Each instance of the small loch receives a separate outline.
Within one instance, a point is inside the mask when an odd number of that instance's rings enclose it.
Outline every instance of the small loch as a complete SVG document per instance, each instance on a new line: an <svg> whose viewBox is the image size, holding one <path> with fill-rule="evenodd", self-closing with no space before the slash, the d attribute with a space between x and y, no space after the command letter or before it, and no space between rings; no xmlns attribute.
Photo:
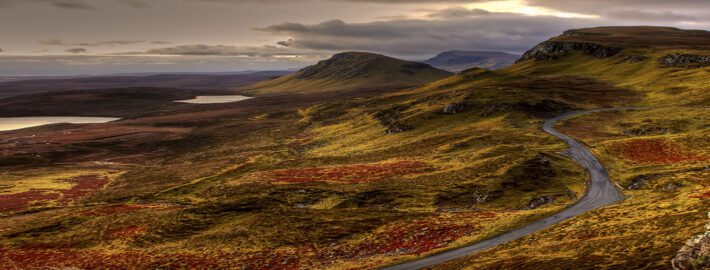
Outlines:
<svg viewBox="0 0 710 270"><path fill-rule="evenodd" d="M175 101L175 102L195 104L208 104L227 103L236 102L254 98L250 97L241 95L220 95L218 96L198 96L193 99Z"/></svg>

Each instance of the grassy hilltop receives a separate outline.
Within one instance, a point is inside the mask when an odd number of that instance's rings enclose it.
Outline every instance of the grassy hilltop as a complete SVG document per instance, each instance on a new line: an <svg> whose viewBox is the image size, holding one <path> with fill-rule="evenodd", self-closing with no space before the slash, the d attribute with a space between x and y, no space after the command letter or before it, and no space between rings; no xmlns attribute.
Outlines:
<svg viewBox="0 0 710 270"><path fill-rule="evenodd" d="M563 155L565 145L539 129L543 119L569 110L613 106L649 106L647 110L601 113L573 119L560 124L560 130L589 144L610 170L611 177L629 198L620 204L592 212L526 238L439 267L481 269L536 269L542 264L562 269L591 267L664 269L686 239L702 231L708 204L709 126L707 116L708 92L708 32L661 28L608 27L573 30L535 47L513 66L495 71L473 68L454 75L422 65L371 54L345 53L293 74L240 89L265 96L233 104L165 107L129 120L86 126L62 125L0 133L0 221L0 268L21 265L36 267L121 268L371 269L487 238L564 209L585 193L585 170Z"/></svg>
<svg viewBox="0 0 710 270"><path fill-rule="evenodd" d="M330 59L324 60L314 65L303 69L295 73L271 80L261 82L242 89L248 93L261 94L290 93L310 93L351 90L367 88L386 89L384 88L395 89L416 86L447 77L452 73L434 68L428 64L406 61L377 54L360 52L347 52L334 55Z"/></svg>

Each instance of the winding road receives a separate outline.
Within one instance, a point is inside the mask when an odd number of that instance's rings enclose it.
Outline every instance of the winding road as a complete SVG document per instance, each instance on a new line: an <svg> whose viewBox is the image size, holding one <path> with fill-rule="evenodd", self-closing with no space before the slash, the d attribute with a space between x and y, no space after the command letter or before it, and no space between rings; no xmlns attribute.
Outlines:
<svg viewBox="0 0 710 270"><path fill-rule="evenodd" d="M488 239L462 247L446 251L416 260L381 268L381 270L404 270L419 269L431 266L464 256L479 251L494 247L520 238L542 230L565 220L595 209L618 202L623 198L622 194L616 189L610 180L607 172L594 155L586 146L568 136L561 133L554 129L554 124L561 120L586 114L604 111L635 109L638 108L606 108L572 112L546 120L542 127L544 131L564 141L570 148L569 154L574 160L587 169L591 179L585 195L574 205L560 212L527 225Z"/></svg>

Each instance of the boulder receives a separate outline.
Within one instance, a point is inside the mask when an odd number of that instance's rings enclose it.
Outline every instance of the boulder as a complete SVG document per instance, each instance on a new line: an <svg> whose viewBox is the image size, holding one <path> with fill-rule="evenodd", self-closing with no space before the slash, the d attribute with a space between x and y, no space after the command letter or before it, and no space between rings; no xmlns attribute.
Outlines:
<svg viewBox="0 0 710 270"><path fill-rule="evenodd" d="M700 235L695 236L686 242L686 243L679 251L675 258L670 262L674 270L691 270L710 269L710 222L705 227L705 233ZM710 213L708 213L708 217L710 218Z"/></svg>

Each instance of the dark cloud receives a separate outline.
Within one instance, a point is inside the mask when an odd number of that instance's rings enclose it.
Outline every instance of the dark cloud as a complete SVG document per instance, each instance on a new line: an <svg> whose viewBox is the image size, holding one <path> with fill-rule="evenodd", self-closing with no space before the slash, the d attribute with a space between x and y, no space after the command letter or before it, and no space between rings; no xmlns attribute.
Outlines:
<svg viewBox="0 0 710 270"><path fill-rule="evenodd" d="M158 41L129 40L114 40L94 42L66 42L60 39L50 39L46 40L39 41L39 44L43 45L54 46L78 46L87 47L110 46L115 46L137 44L143 43L158 44L170 44L170 42Z"/></svg>
<svg viewBox="0 0 710 270"><path fill-rule="evenodd" d="M94 6L91 5L86 2L78 0L32 0L30 1L45 3L49 4L55 7L69 9L94 9Z"/></svg>
<svg viewBox="0 0 710 270"><path fill-rule="evenodd" d="M64 51L66 52L74 54L87 53L88 51L86 49L82 48L71 48Z"/></svg>
<svg viewBox="0 0 710 270"><path fill-rule="evenodd" d="M172 47L158 48L151 49L146 51L147 54L156 55L196 55L200 56L213 55L236 56L256 56L257 54L255 51L235 46L225 45L209 45L200 44L196 45L184 45Z"/></svg>
<svg viewBox="0 0 710 270"><path fill-rule="evenodd" d="M135 54L158 55L183 56L226 56L247 57L264 59L278 57L299 57L303 58L314 57L320 57L324 54L305 50L293 50L286 48L287 44L278 47L269 45L265 46L243 46L221 45L215 45L198 44L194 45L184 45L169 47L150 49L144 52L132 53L121 53L124 54Z"/></svg>
<svg viewBox="0 0 710 270"><path fill-rule="evenodd" d="M523 16L514 14L492 13L488 15L439 20L399 20L362 23L347 23L339 20L327 21L319 24L309 25L294 23L285 23L256 29L256 30L282 36L288 36L292 39L279 44L294 49L338 51L354 50L380 52L402 57L427 55L445 50L458 49L492 50L514 52L523 52L537 43L568 29L595 25L600 22L583 19L574 19L543 16Z"/></svg>

